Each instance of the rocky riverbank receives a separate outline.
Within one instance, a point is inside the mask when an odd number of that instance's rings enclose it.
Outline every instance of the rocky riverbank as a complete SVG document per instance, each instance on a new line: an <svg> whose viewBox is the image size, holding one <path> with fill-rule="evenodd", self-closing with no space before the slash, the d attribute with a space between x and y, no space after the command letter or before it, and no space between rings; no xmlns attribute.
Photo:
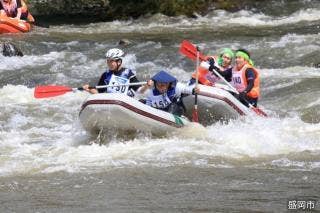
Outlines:
<svg viewBox="0 0 320 213"><path fill-rule="evenodd" d="M222 9L230 11L235 11L246 8L247 9L257 7L264 2L271 2L266 0L245 0L241 1L235 0L161 0L163 1L155 0L128 1L124 0L80 0L76 1L72 0L29 0L28 2L31 13L36 17L42 17L42 18L54 21L69 21L79 19L87 20L104 21L119 19L137 18L141 16L152 15L157 13L161 13L170 16L185 15L191 18L195 14L206 14L209 10L216 9Z"/></svg>

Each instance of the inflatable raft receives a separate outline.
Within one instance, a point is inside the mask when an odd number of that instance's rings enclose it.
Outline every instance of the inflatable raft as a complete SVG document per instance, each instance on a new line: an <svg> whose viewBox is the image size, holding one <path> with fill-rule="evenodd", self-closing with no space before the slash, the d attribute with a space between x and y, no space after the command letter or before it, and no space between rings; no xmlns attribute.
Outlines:
<svg viewBox="0 0 320 213"><path fill-rule="evenodd" d="M0 34L5 33L22 33L29 32L31 29L31 24L23 20L20 20L12 18L5 16L0 16Z"/></svg>
<svg viewBox="0 0 320 213"><path fill-rule="evenodd" d="M235 119L240 116L249 114L251 110L244 105L229 92L227 90L227 86L217 84L215 87L202 85L198 85L200 89L200 92L198 96L198 109L199 123L205 126L210 125L220 120L226 120ZM194 96L190 95L183 98L183 102L186 108L186 115L190 120L192 117L192 113L194 106Z"/></svg>
<svg viewBox="0 0 320 213"><path fill-rule="evenodd" d="M80 121L85 130L93 134L97 134L101 131L104 131L110 129L141 132L148 132L157 135L162 135L166 133L182 127L190 123L187 118L176 116L170 113L153 108L135 99L123 94L111 93L102 93L98 94L90 95L87 100L83 104L79 116Z"/></svg>

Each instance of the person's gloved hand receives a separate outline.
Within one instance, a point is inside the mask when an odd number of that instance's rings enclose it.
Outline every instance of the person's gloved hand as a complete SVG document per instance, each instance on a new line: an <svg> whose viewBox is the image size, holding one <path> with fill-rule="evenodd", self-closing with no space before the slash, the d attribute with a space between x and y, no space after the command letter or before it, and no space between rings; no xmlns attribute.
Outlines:
<svg viewBox="0 0 320 213"><path fill-rule="evenodd" d="M207 61L208 61L210 65L209 70L211 67L211 71L214 66L215 66L215 62L214 58L210 57Z"/></svg>
<svg viewBox="0 0 320 213"><path fill-rule="evenodd" d="M214 58L212 58L210 57L207 61L209 62L210 66L208 69L210 71L217 70L218 72L219 68L217 66L216 62L215 62Z"/></svg>
<svg viewBox="0 0 320 213"><path fill-rule="evenodd" d="M199 94L200 90L201 89L197 86L192 89L192 93L193 95L198 94Z"/></svg>
<svg viewBox="0 0 320 213"><path fill-rule="evenodd" d="M247 98L247 92L245 91L241 92L239 94L239 99L242 100L246 100Z"/></svg>

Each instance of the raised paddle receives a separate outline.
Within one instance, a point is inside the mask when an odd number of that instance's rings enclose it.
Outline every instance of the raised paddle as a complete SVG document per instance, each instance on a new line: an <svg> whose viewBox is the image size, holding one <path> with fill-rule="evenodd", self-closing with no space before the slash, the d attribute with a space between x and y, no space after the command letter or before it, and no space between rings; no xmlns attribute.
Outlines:
<svg viewBox="0 0 320 213"><path fill-rule="evenodd" d="M181 43L180 48L180 53L186 56L192 60L198 59L197 58L197 47L188 41L186 40L185 40ZM251 104L245 99L244 99L248 105L250 109L251 109L258 115L265 117L267 117L267 114L259 108L257 107L255 107ZM219 78L223 80L226 84L234 93L239 94L239 92L223 77L215 70L212 71L219 77ZM199 53L199 56L200 60L205 61L205 57L203 54Z"/></svg>
<svg viewBox="0 0 320 213"><path fill-rule="evenodd" d="M194 106L192 114L192 120L193 122L197 122L197 123L199 122L198 109L197 99L198 97L197 93L195 93L195 99ZM199 62L199 54L200 52L197 46L196 49L197 53L196 62L196 79L195 88L199 87L198 86L198 80L199 72L198 74Z"/></svg>
<svg viewBox="0 0 320 213"><path fill-rule="evenodd" d="M78 91L82 91L85 90L81 87L76 88L72 88L67 86L51 85L48 85L44 86L36 86L34 92L34 97L37 98L46 98L53 97L57 96L62 95L68 92L75 91L80 90ZM104 85L91 87L88 88L91 89L98 89L111 87L128 86L142 85L148 83L146 82L136 82L132 83L126 84Z"/></svg>
<svg viewBox="0 0 320 213"><path fill-rule="evenodd" d="M197 47L188 41L187 40L183 40L180 46L180 53L181 53L186 56L192 60L197 60ZM206 60L205 56L200 52L198 50L199 54L199 59L202 61Z"/></svg>

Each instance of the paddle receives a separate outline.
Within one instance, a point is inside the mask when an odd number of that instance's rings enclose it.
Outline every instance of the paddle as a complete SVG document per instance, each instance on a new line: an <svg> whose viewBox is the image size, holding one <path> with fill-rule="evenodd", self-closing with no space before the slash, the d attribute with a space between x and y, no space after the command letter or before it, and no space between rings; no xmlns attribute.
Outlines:
<svg viewBox="0 0 320 213"><path fill-rule="evenodd" d="M197 122L198 124L199 120L198 111L198 107L197 103L198 95L199 94L195 93L195 101L193 110L192 115L192 120L193 122ZM196 79L195 88L197 88L198 84L198 80L199 72L198 74L199 62L199 54L200 52L198 47L196 47L197 54L196 59Z"/></svg>
<svg viewBox="0 0 320 213"><path fill-rule="evenodd" d="M185 40L181 43L180 48L180 53L186 56L192 60L195 60L197 57L197 47L193 45L193 44L186 40ZM253 110L256 114L265 117L267 117L267 114L259 108L254 106L247 101L249 100L244 99L244 101L248 104L249 108ZM239 92L215 70L213 70L214 73L226 83L226 84L234 93L239 94ZM205 56L203 54L199 53L199 58L203 61L205 60Z"/></svg>
<svg viewBox="0 0 320 213"><path fill-rule="evenodd" d="M197 47L193 45L193 44L186 40L183 40L180 46L180 53L181 53L186 56L192 60L196 60L197 58L197 52L199 52L199 59L202 61L206 60L205 56L201 53L202 52L197 51Z"/></svg>
<svg viewBox="0 0 320 213"><path fill-rule="evenodd" d="M37 98L46 98L53 97L65 94L65 93L73 91L77 91L77 90L81 91L85 90L81 87L77 88L72 88L67 86L51 85L47 85L45 86L36 86L34 92L34 97ZM132 83L126 84L108 85L104 85L100 86L89 87L89 89L96 89L112 87L125 86L129 86L142 85L148 83L146 82L136 82Z"/></svg>

